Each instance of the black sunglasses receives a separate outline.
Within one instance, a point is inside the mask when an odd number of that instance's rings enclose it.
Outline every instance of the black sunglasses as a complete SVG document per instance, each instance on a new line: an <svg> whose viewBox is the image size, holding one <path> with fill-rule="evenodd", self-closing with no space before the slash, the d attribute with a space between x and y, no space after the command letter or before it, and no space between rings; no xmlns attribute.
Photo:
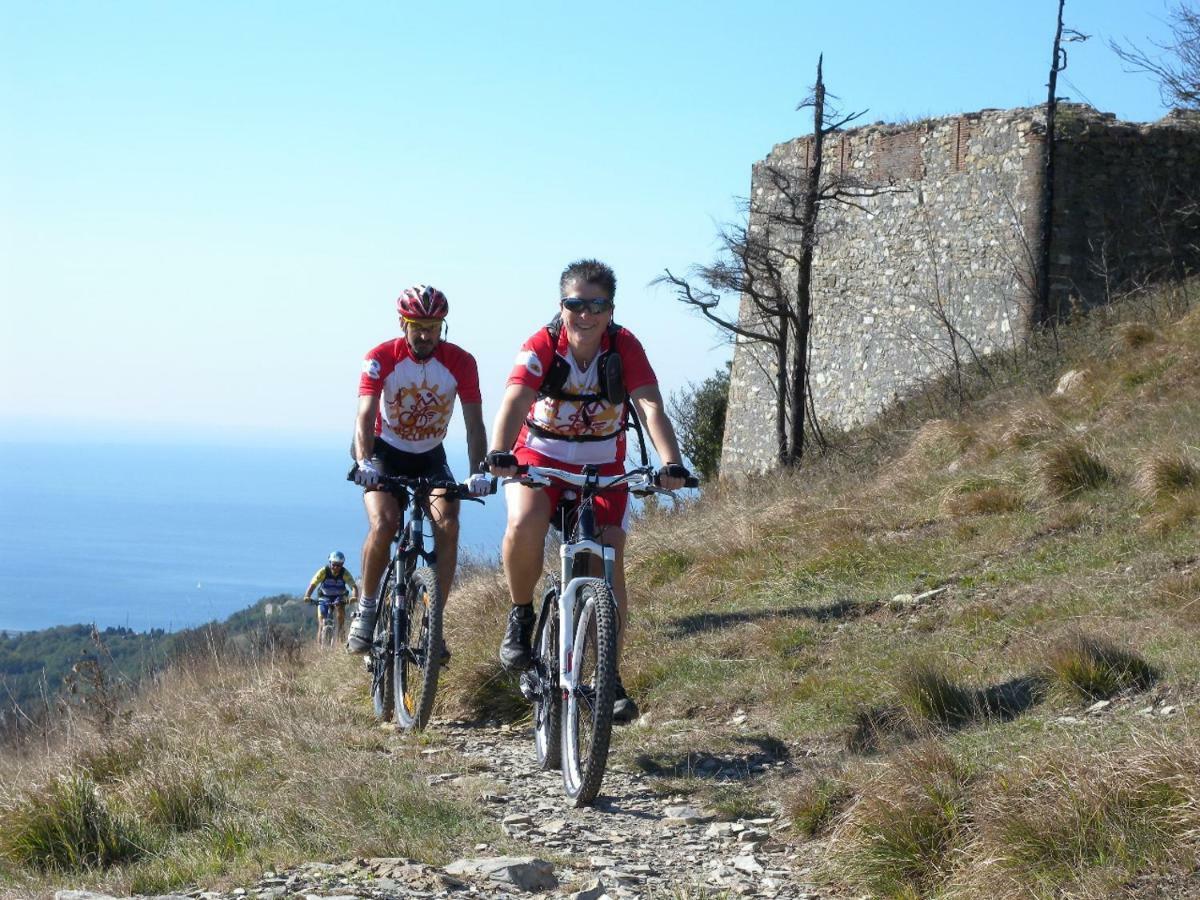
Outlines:
<svg viewBox="0 0 1200 900"><path fill-rule="evenodd" d="M587 311L595 315L610 311L613 307L613 301L608 299L561 298L561 303L564 308L573 313Z"/></svg>

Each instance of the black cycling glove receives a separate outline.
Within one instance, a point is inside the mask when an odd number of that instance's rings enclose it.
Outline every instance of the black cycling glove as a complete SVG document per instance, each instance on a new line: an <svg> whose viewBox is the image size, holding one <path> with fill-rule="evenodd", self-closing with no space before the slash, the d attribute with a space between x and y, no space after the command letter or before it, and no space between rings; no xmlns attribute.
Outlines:
<svg viewBox="0 0 1200 900"><path fill-rule="evenodd" d="M690 477L691 473L683 464L673 463L662 465L657 473L657 478L661 479L665 477L686 479Z"/></svg>
<svg viewBox="0 0 1200 900"><path fill-rule="evenodd" d="M508 451L490 451L485 457L481 470L486 472L489 467L505 468L518 466L518 461L515 455Z"/></svg>

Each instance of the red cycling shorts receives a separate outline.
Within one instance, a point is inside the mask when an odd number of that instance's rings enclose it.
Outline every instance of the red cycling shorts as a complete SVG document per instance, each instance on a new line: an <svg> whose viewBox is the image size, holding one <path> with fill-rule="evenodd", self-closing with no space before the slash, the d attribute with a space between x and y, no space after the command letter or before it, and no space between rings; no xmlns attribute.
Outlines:
<svg viewBox="0 0 1200 900"><path fill-rule="evenodd" d="M592 503L597 527L615 526L627 532L629 523L629 493L625 486L597 493ZM574 473L581 473L584 465L565 463L525 447L518 447L513 451L520 464L556 468ZM543 491L549 500L551 512L556 509L565 490L577 490L575 486L555 481L551 486L543 488L524 488ZM610 476L623 474L624 464L620 461L598 465L600 476Z"/></svg>

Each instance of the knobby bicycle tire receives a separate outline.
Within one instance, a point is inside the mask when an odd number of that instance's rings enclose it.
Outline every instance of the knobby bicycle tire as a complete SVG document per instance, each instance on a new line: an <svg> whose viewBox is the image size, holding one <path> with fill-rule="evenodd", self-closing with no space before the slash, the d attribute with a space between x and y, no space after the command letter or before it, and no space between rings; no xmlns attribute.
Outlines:
<svg viewBox="0 0 1200 900"><path fill-rule="evenodd" d="M321 649L332 649L336 643L336 623L325 619L320 626L319 631L319 639L318 644Z"/></svg>
<svg viewBox="0 0 1200 900"><path fill-rule="evenodd" d="M561 740L564 789L576 807L590 804L598 793L605 769L611 736L616 674L616 639L615 602L610 588L602 579L591 579L578 592L572 669L578 679L577 686L566 698Z"/></svg>
<svg viewBox="0 0 1200 900"><path fill-rule="evenodd" d="M393 634L394 604L394 566L390 563L381 584L378 611L370 654L372 667L372 700L376 717L381 721L390 721L394 714L394 638Z"/></svg>
<svg viewBox="0 0 1200 900"><path fill-rule="evenodd" d="M562 696L558 684L559 669L558 654L559 625L558 604L560 586L557 576L548 575L542 603L550 605L539 614L540 625L534 644L534 669L538 684L538 692L534 698L535 747L539 766L542 770L555 770L561 767Z"/></svg>
<svg viewBox="0 0 1200 900"><path fill-rule="evenodd" d="M415 569L409 580L404 595L404 613L396 619L396 646L400 648L395 669L395 710L397 724L406 729L425 729L432 713L441 663L443 600L434 571L426 566Z"/></svg>

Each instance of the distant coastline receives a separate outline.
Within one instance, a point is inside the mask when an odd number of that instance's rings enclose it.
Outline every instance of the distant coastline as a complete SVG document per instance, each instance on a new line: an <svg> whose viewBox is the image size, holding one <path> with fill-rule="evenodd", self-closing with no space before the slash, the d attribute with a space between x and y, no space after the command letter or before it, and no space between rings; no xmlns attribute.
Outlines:
<svg viewBox="0 0 1200 900"><path fill-rule="evenodd" d="M0 595L0 632L25 633L71 623L173 632L222 619L269 596L300 593L331 550L345 551L354 574L366 525L357 489L345 481L346 447L342 440L324 446L291 448L285 453L265 451L261 443L226 446L207 444L148 445L131 442L64 443L30 440L0 443L0 537L9 556L38 573L22 584L20 595ZM471 503L462 516L462 559L495 559L504 525L504 503L496 496L484 508ZM465 460L452 457L456 471L465 472ZM62 474L48 482L45 471Z"/></svg>

